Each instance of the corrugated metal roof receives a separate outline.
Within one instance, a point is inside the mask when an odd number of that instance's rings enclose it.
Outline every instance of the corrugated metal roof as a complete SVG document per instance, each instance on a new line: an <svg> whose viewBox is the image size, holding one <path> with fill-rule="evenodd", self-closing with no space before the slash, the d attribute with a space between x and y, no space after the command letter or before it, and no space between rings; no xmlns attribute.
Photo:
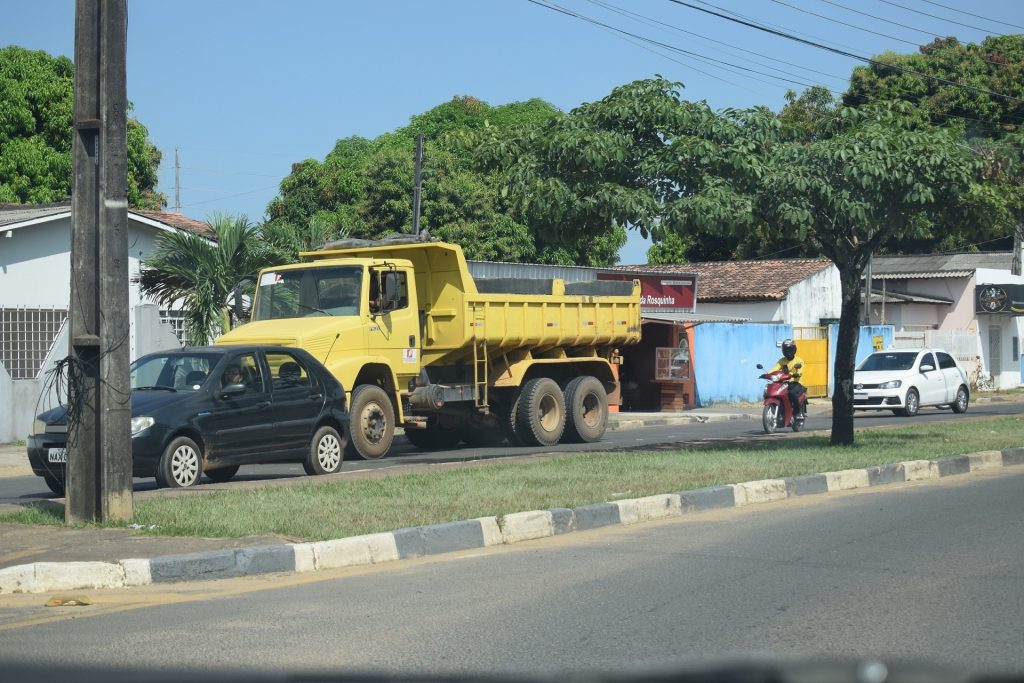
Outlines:
<svg viewBox="0 0 1024 683"><path fill-rule="evenodd" d="M703 322L748 322L750 318L731 316L678 312L680 313L660 312L643 312L642 310L641 315L642 321L647 322L681 323L690 322L698 323Z"/></svg>
<svg viewBox="0 0 1024 683"><path fill-rule="evenodd" d="M6 204L0 204L0 227L17 225L51 217L56 217L70 213L71 209L70 201L52 204L38 205ZM215 238L215 234L205 222L190 218L178 213L159 211L140 210L129 208L129 214L148 219L181 230L195 233L207 238Z"/></svg>
<svg viewBox="0 0 1024 683"><path fill-rule="evenodd" d="M474 278L502 278L547 279L558 278L567 282L590 281L598 279L596 269L589 267L556 265L512 263L472 260L468 260L469 271Z"/></svg>
<svg viewBox="0 0 1024 683"><path fill-rule="evenodd" d="M896 256L884 256L872 258L872 279L919 279L961 277L970 277L978 268L1001 270L1010 270L1013 252L967 253Z"/></svg>

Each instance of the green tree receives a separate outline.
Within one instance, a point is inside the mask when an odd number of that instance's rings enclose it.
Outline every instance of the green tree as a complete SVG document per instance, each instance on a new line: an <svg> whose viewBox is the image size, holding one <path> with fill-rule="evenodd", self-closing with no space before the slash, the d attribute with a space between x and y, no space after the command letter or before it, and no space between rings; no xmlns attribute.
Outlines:
<svg viewBox="0 0 1024 683"><path fill-rule="evenodd" d="M272 234L280 223L290 223L292 230L305 231L314 217L329 218L339 235L370 239L412 230L413 140L418 133L426 136L421 226L434 236L459 243L470 258L532 261L543 257L567 263L583 262L592 255L586 246L570 242L557 244L561 251L553 250L534 225L510 208L507 198L502 196L500 177L477 166L473 150L465 144L467 134L482 130L497 134L522 126L530 126L560 115L556 109L538 99L494 107L472 97L458 97L412 118L409 125L371 140L354 136L340 140L322 162L310 159L294 166L291 174L281 182L281 194L268 206L267 234ZM592 253L607 254L607 248Z"/></svg>
<svg viewBox="0 0 1024 683"><path fill-rule="evenodd" d="M73 113L73 63L66 57L53 57L42 51L30 51L14 45L0 49L0 202L25 203L47 203L65 200L71 193L72 162L71 157ZM127 126L127 184L129 205L136 208L159 209L166 205L166 197L155 190L161 153L149 140L146 128L134 118L129 118Z"/></svg>
<svg viewBox="0 0 1024 683"><path fill-rule="evenodd" d="M681 97L681 85L660 78L623 85L601 101L577 108L567 118L513 144L493 143L485 150L504 167L511 193L530 205L528 209L561 215L582 206L597 224L604 220L654 235L656 242L684 245L692 236L744 238L772 225L775 234L812 243L836 264L842 281L842 310L836 360L832 444L843 445L853 443L852 384L862 272L869 256L884 240L913 235L936 226L974 220L982 226L1003 224L1009 218L997 188L982 182L984 166L955 131L935 129L905 105L856 108L824 106L829 115L807 115L802 133L794 133L778 116L764 108L712 112L705 103L688 102Z"/></svg>
<svg viewBox="0 0 1024 683"><path fill-rule="evenodd" d="M189 344L195 346L207 345L218 328L225 331L230 328L230 318L226 303L237 287L245 286L246 293L250 292L258 270L277 263L277 256L261 238L258 227L250 223L246 217L214 214L209 223L213 236L211 240L188 231L174 231L161 236L151 257L146 259L140 272L141 291L166 306L181 301L185 315L185 326Z"/></svg>

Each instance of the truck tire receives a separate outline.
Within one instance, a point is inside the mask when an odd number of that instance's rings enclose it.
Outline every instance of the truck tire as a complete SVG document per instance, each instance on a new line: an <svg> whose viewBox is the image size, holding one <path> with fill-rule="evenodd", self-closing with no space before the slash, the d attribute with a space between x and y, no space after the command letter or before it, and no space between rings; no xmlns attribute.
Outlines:
<svg viewBox="0 0 1024 683"><path fill-rule="evenodd" d="M570 381L565 390L565 402L567 411L566 432L565 442L586 443L599 441L605 432L608 424L608 400L604 385L594 376L579 376Z"/></svg>
<svg viewBox="0 0 1024 683"><path fill-rule="evenodd" d="M529 445L551 446L558 443L564 432L566 421L565 399L560 387L552 378L534 378L525 383L516 411L516 433L523 442Z"/></svg>
<svg viewBox="0 0 1024 683"><path fill-rule="evenodd" d="M524 445L523 441L520 437L517 426L517 413L521 394L517 390L512 400L507 413L503 413L502 426L506 437L511 445L516 446Z"/></svg>
<svg viewBox="0 0 1024 683"><path fill-rule="evenodd" d="M379 386L368 384L357 386L352 395L349 417L349 438L346 450L349 455L371 460L382 458L389 452L394 437L395 421L394 409L387 393Z"/></svg>

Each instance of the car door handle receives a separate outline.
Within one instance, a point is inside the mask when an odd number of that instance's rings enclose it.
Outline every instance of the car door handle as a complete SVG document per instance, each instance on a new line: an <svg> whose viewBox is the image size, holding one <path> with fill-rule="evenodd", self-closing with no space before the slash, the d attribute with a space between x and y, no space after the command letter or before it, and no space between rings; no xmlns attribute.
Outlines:
<svg viewBox="0 0 1024 683"><path fill-rule="evenodd" d="M261 401L254 406L258 409L265 409L270 407L271 403L268 401Z"/></svg>
<svg viewBox="0 0 1024 683"><path fill-rule="evenodd" d="M323 398L323 394L321 393L318 393L310 395L310 400L318 400Z"/></svg>

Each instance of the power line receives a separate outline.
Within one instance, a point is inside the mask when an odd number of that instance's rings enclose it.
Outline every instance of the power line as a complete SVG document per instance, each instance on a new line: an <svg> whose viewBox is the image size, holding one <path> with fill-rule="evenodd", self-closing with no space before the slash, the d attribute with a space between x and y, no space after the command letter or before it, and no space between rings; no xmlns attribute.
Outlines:
<svg viewBox="0 0 1024 683"><path fill-rule="evenodd" d="M911 8L889 0L879 0L879 2L889 5L911 12L968 28L980 31L984 33L992 33L999 36L1004 36L1005 34L964 23L951 19L932 14Z"/></svg>
<svg viewBox="0 0 1024 683"><path fill-rule="evenodd" d="M241 196L249 195L255 193L278 188L277 184L268 186L244 192L237 193L212 199L189 203L182 206L182 208L191 208L191 207L223 200Z"/></svg>
<svg viewBox="0 0 1024 683"><path fill-rule="evenodd" d="M845 82L848 78L816 70L803 65L790 62L762 53L734 46L724 41L717 40L647 16L598 0L586 0L589 2L624 16L630 16L643 23L656 24L674 31L692 36L702 40L724 46L733 50L745 53L790 66L812 73ZM803 76L773 67L765 67L775 69L781 73L799 78ZM738 59L752 60L736 55Z"/></svg>
<svg viewBox="0 0 1024 683"><path fill-rule="evenodd" d="M808 40L784 31L779 31L757 23L733 17L685 2L684 0L669 0L670 2L736 23L789 40L797 42L886 69L890 69L948 85L963 90L1005 99L1011 101L1024 103L1022 99L986 89L959 83L946 79L922 73L893 64L882 62L868 57L813 41ZM722 9L702 0L696 0L717 9Z"/></svg>
<svg viewBox="0 0 1024 683"><path fill-rule="evenodd" d="M1024 30L1024 26L1017 25L1006 21L994 19L980 15L967 12L963 10L930 0L919 0L931 5L940 7L962 14L998 24L1002 24Z"/></svg>
<svg viewBox="0 0 1024 683"><path fill-rule="evenodd" d="M907 40L894 36L858 26L850 23L792 5L781 0L771 0L772 2L784 6L802 13L817 17L844 26L899 42L915 46L919 46L917 42Z"/></svg>
<svg viewBox="0 0 1024 683"><path fill-rule="evenodd" d="M618 28L571 10L539 0L528 0L528 2L607 29L668 50L689 56L716 68L734 72L736 70L753 73L777 80L809 88L813 85L804 81L797 81L722 60L712 58ZM761 80L754 78L747 76L753 80Z"/></svg>

